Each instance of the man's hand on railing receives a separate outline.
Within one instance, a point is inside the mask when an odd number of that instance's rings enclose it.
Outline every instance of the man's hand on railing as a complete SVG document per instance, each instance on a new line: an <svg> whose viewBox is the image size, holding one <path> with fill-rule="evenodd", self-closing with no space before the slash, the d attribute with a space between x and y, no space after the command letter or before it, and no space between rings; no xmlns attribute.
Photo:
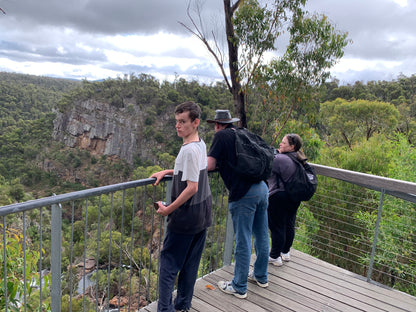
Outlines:
<svg viewBox="0 0 416 312"><path fill-rule="evenodd" d="M173 170L171 169L166 169L168 170L163 170L152 174L150 177L151 178L156 178L156 181L152 184L155 186L157 186L161 180L162 180L165 175L173 175Z"/></svg>

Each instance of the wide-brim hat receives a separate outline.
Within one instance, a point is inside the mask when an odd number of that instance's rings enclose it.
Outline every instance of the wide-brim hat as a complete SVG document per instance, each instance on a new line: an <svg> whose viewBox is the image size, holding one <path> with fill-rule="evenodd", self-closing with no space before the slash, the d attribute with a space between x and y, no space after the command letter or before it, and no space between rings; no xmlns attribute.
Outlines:
<svg viewBox="0 0 416 312"><path fill-rule="evenodd" d="M241 120L238 118L232 118L230 113L229 110L216 110L216 112L215 116L213 120L207 120L208 123L222 123L226 124L236 122Z"/></svg>

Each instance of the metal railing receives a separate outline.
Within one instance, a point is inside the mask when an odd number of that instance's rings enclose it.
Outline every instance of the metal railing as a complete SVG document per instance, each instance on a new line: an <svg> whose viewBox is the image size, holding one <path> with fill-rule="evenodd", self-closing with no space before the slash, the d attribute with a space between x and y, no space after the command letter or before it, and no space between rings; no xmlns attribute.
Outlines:
<svg viewBox="0 0 416 312"><path fill-rule="evenodd" d="M25 311L133 311L157 299L158 259L164 231L163 219L154 213L153 201L170 198L170 179L168 178L158 187L150 186L155 179L145 179L86 190L0 207L0 248L1 269L0 311L11 311L15 308ZM293 247L366 277L369 282L378 282L416 295L416 238L415 234L416 184L317 165L313 165L319 175L318 191L309 202L302 203L298 213L296 239ZM209 229L205 248L198 275L202 276L232 262L233 237L231 223L228 218L227 193L218 174L209 176L213 198L213 225Z"/></svg>
<svg viewBox="0 0 416 312"><path fill-rule="evenodd" d="M151 186L155 179L145 179L54 196L6 206L0 207L1 232L0 251L1 266L0 311L12 311L16 309L27 311L37 310L48 311L119 311L119 306L132 311L157 299L158 258L164 231L163 218L156 214L153 205L154 201L170 198L171 178L167 176L159 188ZM215 173L210 179L215 181L212 191L215 196L213 226L209 229L199 275L205 274L223 266L223 249L227 209L226 204L221 200L224 189Z"/></svg>
<svg viewBox="0 0 416 312"><path fill-rule="evenodd" d="M296 240L294 244L294 248L315 256L321 259L366 277L367 281L382 284L408 293L414 296L416 295L416 222L416 183L403 181L318 165L313 165L318 173L319 184L317 192L309 202L302 203L298 213Z"/></svg>

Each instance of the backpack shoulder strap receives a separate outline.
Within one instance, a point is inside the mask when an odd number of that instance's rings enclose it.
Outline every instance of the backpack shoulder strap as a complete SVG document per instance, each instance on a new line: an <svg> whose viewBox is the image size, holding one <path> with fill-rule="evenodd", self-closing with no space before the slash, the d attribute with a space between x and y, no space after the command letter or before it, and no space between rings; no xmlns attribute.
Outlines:
<svg viewBox="0 0 416 312"><path fill-rule="evenodd" d="M297 163L302 164L297 158L297 157L290 153L285 153L285 155L289 157L293 162Z"/></svg>
<svg viewBox="0 0 416 312"><path fill-rule="evenodd" d="M292 153L288 153L284 154L287 155L290 159L296 163L300 164L302 167L309 166L309 163L308 165L306 157L303 161L298 159L296 155L295 157Z"/></svg>

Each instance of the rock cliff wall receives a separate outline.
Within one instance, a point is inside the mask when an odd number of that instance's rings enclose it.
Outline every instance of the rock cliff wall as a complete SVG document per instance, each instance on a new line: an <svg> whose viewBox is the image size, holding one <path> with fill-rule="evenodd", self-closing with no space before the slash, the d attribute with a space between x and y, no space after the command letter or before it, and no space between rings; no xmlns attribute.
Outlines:
<svg viewBox="0 0 416 312"><path fill-rule="evenodd" d="M57 116L54 121L53 139L62 142L69 147L77 147L87 150L93 155L101 155L116 156L132 164L135 156L148 160L154 161L149 142L144 137L144 114L139 105L125 103L124 107L120 108L107 103L103 103L93 99L83 101L75 102L72 107L65 112L57 112Z"/></svg>

